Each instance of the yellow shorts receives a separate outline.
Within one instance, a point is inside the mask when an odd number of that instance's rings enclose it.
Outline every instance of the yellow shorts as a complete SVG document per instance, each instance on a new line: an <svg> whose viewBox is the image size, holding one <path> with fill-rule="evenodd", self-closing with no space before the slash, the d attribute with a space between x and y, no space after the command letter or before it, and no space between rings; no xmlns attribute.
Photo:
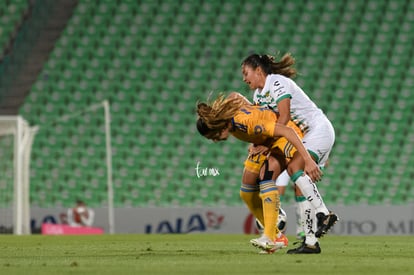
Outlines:
<svg viewBox="0 0 414 275"><path fill-rule="evenodd" d="M284 155L287 160L287 161L291 159L292 158L294 153L297 151L295 147L289 142L288 142L286 138L279 138L273 145L271 150L271 154L273 154ZM244 164L245 169L250 172L254 173L259 174L260 170L261 167L266 159L267 155L257 154L259 155L249 155L245 161Z"/></svg>

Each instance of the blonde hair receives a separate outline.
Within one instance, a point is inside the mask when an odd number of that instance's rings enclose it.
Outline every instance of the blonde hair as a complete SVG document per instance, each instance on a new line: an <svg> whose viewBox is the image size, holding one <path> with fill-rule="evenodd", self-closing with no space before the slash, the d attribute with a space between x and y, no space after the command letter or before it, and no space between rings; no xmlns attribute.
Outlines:
<svg viewBox="0 0 414 275"><path fill-rule="evenodd" d="M214 101L210 103L206 103L202 102L197 104L197 113L199 117L197 124L204 124L204 131L199 130L201 134L208 138L212 138L218 135L225 129L228 127L231 120L241 108L243 106L246 104L242 98L238 97L227 98L221 94Z"/></svg>

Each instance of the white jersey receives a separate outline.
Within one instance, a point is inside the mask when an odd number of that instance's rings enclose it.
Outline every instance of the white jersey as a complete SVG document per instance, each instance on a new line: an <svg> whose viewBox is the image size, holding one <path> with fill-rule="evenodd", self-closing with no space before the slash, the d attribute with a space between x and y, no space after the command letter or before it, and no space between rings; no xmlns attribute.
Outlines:
<svg viewBox="0 0 414 275"><path fill-rule="evenodd" d="M290 106L292 120L306 133L311 128L313 128L316 124L320 123L321 116L325 116L322 111L315 104L295 82L291 79L282 75L276 74L272 74L267 76L263 90L256 89L253 96L254 103L267 106L278 112L277 104L283 99L287 98L291 98L291 108Z"/></svg>
<svg viewBox="0 0 414 275"><path fill-rule="evenodd" d="M267 76L263 89L256 89L253 96L254 103L272 108L274 111L279 112L277 105L282 99L291 98L291 104L290 108L292 121L305 133L303 139L305 147L319 156L318 159L322 165L326 161L334 142L335 137L334 130L330 122L322 110L318 107L292 79L279 74L271 74Z"/></svg>

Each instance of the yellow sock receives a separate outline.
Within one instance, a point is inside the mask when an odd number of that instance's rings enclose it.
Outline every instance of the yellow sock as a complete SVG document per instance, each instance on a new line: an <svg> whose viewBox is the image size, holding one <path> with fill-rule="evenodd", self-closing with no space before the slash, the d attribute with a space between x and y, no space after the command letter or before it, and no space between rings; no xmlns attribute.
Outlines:
<svg viewBox="0 0 414 275"><path fill-rule="evenodd" d="M246 184L242 184L241 188L240 189L240 196L248 208L255 218L259 220L262 225L264 224L262 200L259 195L259 188L256 184L255 186Z"/></svg>
<svg viewBox="0 0 414 275"><path fill-rule="evenodd" d="M275 240L279 233L277 226L278 217L280 204L280 200L278 191L274 181L271 180L268 180L260 182L260 195L262 202L263 206L264 226L264 234L272 240Z"/></svg>

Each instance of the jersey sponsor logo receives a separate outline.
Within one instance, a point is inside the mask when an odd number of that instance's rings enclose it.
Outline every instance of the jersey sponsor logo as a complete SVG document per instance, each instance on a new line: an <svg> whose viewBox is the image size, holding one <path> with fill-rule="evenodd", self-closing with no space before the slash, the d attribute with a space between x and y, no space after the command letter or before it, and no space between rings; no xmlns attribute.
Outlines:
<svg viewBox="0 0 414 275"><path fill-rule="evenodd" d="M286 93L284 89L284 87L279 81L275 81L273 85L273 86L278 88L274 89L274 93L276 94L276 98L277 98Z"/></svg>
<svg viewBox="0 0 414 275"><path fill-rule="evenodd" d="M281 87L274 92L277 92L277 96L278 98L283 95L286 94L285 91L284 89L283 91L283 87Z"/></svg>

